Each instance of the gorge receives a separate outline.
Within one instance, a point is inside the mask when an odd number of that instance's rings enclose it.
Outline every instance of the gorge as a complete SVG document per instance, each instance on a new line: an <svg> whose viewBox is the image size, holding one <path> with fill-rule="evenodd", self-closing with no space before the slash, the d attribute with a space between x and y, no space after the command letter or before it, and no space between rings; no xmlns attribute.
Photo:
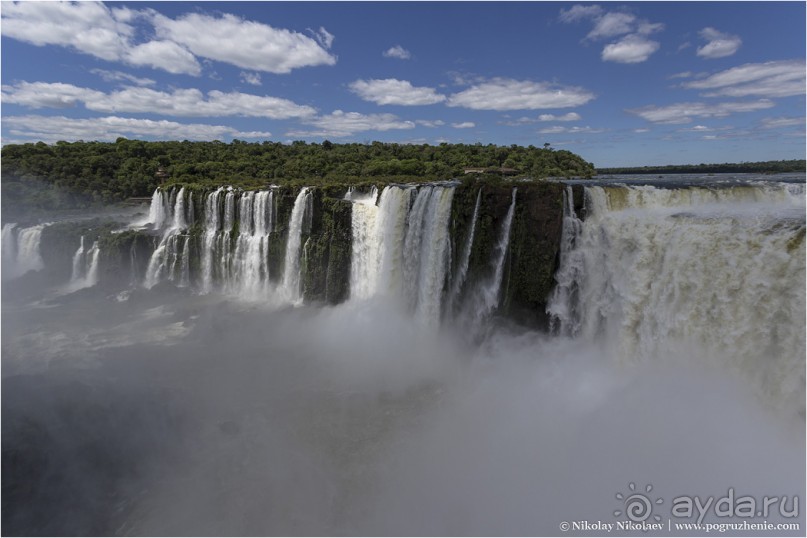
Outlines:
<svg viewBox="0 0 807 538"><path fill-rule="evenodd" d="M561 520L614 518L614 493L633 481L652 483L666 498L688 487L692 494L724 493L727 487L803 496L805 311L804 175L534 181L464 179L438 182L247 188L177 184L156 189L149 205L112 217L3 225L3 524L22 533L52 533L65 529L86 534L554 534Z"/></svg>

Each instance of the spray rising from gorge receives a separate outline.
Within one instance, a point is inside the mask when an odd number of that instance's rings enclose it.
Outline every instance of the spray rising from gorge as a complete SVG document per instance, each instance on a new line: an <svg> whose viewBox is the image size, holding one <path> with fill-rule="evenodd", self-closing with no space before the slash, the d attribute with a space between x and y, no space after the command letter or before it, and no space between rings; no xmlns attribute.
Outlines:
<svg viewBox="0 0 807 538"><path fill-rule="evenodd" d="M257 190L180 186L154 191L148 214L114 226L64 224L3 225L3 257L4 303L16 313L4 319L4 456L31 463L23 475L15 470L3 484L31 483L30 488L3 490L12 507L9 528L53 533L66 528L83 534L555 534L559 520L614 518L614 493L631 481L651 482L659 494L723 494L727 488L804 495L794 476L804 472L804 179L794 181L658 182L452 182L335 188L270 186Z"/></svg>

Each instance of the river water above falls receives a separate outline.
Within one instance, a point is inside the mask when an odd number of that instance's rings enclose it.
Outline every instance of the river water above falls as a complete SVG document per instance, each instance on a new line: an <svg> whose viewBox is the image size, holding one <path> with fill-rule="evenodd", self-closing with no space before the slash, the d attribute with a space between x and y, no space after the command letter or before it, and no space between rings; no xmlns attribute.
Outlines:
<svg viewBox="0 0 807 538"><path fill-rule="evenodd" d="M666 524L691 520L670 515L675 496L774 496L805 499L805 196L802 176L619 179L553 184L447 182L326 192L318 188L257 190L177 188L155 192L150 209L109 231L74 229L66 241L50 223L6 223L3 227L2 382L3 522L4 534L168 535L557 535L562 521L616 522L634 485L659 499L651 511ZM796 519L775 514L747 520L805 524L802 505ZM704 522L742 522L710 512ZM764 535L798 535L803 532L767 531Z"/></svg>

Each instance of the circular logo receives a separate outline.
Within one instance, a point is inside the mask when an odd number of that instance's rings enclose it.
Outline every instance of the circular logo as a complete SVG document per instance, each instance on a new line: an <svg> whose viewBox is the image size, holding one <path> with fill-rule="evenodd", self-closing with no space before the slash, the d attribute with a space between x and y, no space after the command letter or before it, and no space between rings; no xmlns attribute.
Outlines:
<svg viewBox="0 0 807 538"><path fill-rule="evenodd" d="M654 501L647 495L652 491L652 485L648 484L645 489L645 493L637 493L635 483L628 483L631 492L624 495L618 491L615 496L618 500L623 501L623 508L614 511L614 516L619 517L624 514L630 521L638 523L648 520L652 515L654 520L658 522L662 518L658 515L653 515L653 505L663 503L663 499L659 498Z"/></svg>

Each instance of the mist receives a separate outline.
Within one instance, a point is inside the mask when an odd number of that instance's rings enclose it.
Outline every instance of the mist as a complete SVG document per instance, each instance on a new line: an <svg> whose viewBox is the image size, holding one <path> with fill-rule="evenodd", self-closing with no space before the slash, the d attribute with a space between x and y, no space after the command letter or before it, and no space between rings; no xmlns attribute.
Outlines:
<svg viewBox="0 0 807 538"><path fill-rule="evenodd" d="M740 491L803 494L804 420L774 412L744 382L685 357L659 357L655 363L624 365L591 343L557 338L502 325L477 347L451 331L429 331L384 301L363 301L332 307L269 308L216 296L201 297L169 288L135 291L125 302L90 289L3 318L3 397L4 527L11 534L242 535L487 535L553 535L562 520L610 518L618 504L613 495L633 482L652 484L659 495L723 495L729 486Z"/></svg>
<svg viewBox="0 0 807 538"><path fill-rule="evenodd" d="M571 202L563 225L575 225L578 240L565 246L553 307L561 326L554 333L518 324L495 309L500 281L510 222L492 227L491 271L481 279L482 292L466 294L455 318L434 319L440 297L412 288L426 306L413 308L406 281L397 283L400 295L367 291L336 305L291 300L282 282L266 292L251 280L245 294L215 287L204 293L164 270L143 270L152 281L116 286L88 281L89 266L78 276L32 269L19 276L20 256L4 256L2 288L2 525L7 535L559 535L568 521L614 522L628 506L621 499L636 491L646 494L665 527L654 535L687 534L667 527L675 497L772 496L804 499L805 453L803 346L803 219L769 225L757 218L731 221L731 236L749 237L730 248L754 284L746 293L710 293L710 266L690 268L690 258L681 255L695 229L706 246L725 243L727 222L704 214L657 217L657 209L624 212L625 218L653 221L658 229L625 220L606 204L590 205L586 222L574 220ZM421 250L404 242L408 205L382 195L397 218L380 217L365 240ZM446 218L416 221L429 241L443 241L450 199L442 186L423 193L423 206ZM384 265L400 254L380 248L354 248L366 258L349 277L379 283L391 278ZM791 251L791 256L754 257L741 249L762 242L764 252ZM765 521L805 524L802 505L795 519L772 514ZM642 233L667 233L666 252ZM90 252L90 239L65 248L68 254ZM517 198L508 188L502 207L511 217ZM431 270L442 262L431 257L411 270ZM356 217L374 226L371 204ZM628 266L635 261L659 268L653 274ZM718 274L734 265L712 256ZM174 226L153 244L168 245ZM709 514L704 522L739 521ZM775 531L777 535L799 535L801 531ZM200 243L215 245L212 233ZM570 535L605 533L571 530Z"/></svg>

